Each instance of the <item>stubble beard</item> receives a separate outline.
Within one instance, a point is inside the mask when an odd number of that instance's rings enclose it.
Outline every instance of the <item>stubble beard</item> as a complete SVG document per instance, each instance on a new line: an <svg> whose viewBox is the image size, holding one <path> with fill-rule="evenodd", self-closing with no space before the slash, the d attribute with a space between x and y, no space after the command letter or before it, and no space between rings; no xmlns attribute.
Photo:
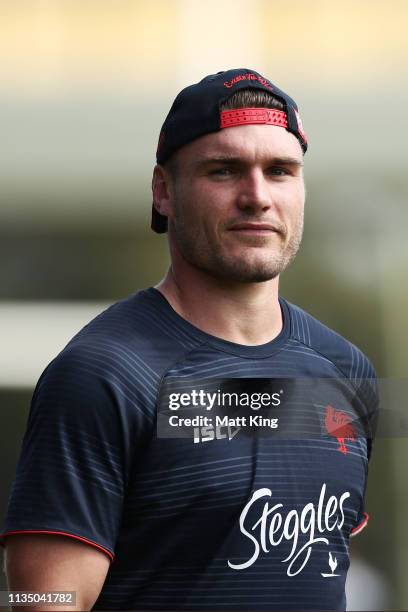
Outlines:
<svg viewBox="0 0 408 612"><path fill-rule="evenodd" d="M269 256L259 257L252 257L251 253L247 256L231 256L217 244L211 244L212 240L206 240L206 236L196 228L193 232L180 214L176 221L171 223L171 232L173 233L178 250L186 261L198 269L218 279L231 282L248 283L258 283L272 280L282 273L293 261L300 247L303 234L303 210L297 219L291 236L286 243L287 230L285 226L280 227L278 235L271 238L277 244L271 251ZM256 238L252 245L247 243L246 248L252 251L261 247L260 239ZM264 242L271 240L268 236Z"/></svg>

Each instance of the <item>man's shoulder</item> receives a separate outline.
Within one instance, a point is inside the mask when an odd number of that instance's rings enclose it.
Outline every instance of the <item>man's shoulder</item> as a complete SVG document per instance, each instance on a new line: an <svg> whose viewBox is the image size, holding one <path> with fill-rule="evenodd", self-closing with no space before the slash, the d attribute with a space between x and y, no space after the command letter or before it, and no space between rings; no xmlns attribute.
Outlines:
<svg viewBox="0 0 408 612"><path fill-rule="evenodd" d="M112 304L93 319L86 325L70 340L67 347L80 346L91 344L97 349L98 345L117 347L136 351L140 355L145 351L172 351L182 350L199 342L187 333L175 318L171 316L170 309L165 306L165 301L159 292L152 288L140 290Z"/></svg>
<svg viewBox="0 0 408 612"><path fill-rule="evenodd" d="M153 378L159 377L162 370L177 356L186 350L185 345L178 342L176 331L170 329L164 317L156 296L150 290L141 290L111 305L89 322L74 336L49 365L47 369L63 373L70 372L88 378L93 375L114 377L119 380L137 380L142 377Z"/></svg>
<svg viewBox="0 0 408 612"><path fill-rule="evenodd" d="M290 303L286 301L291 317L291 338L319 354L332 362L339 371L345 376L349 378L370 378L375 377L375 370L369 358L356 345L297 305Z"/></svg>

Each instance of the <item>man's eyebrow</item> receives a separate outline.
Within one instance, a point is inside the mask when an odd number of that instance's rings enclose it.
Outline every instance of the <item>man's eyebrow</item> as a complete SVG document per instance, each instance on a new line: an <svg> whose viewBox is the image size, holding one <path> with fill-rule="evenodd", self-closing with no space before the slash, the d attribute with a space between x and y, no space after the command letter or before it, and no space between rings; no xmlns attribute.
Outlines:
<svg viewBox="0 0 408 612"><path fill-rule="evenodd" d="M225 155L212 155L197 158L194 165L197 167L201 167L201 166L219 163L232 164L245 164L245 160L240 157ZM288 165L300 167L304 166L303 160L296 157L286 156L280 156L278 157L271 157L268 161L269 164L274 165Z"/></svg>

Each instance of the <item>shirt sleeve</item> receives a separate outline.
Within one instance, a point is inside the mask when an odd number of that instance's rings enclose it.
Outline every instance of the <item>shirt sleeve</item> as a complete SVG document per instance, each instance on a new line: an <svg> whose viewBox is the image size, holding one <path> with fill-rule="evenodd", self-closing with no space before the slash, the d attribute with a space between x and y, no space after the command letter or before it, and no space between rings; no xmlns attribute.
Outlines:
<svg viewBox="0 0 408 612"><path fill-rule="evenodd" d="M378 384L375 370L371 363L367 359L368 367L368 377L358 380L358 387L356 396L360 420L360 424L364 430L366 439L367 449L367 458L366 475L363 500L358 513L355 525L351 531L350 536L353 537L357 535L366 527L369 520L369 514L365 508L365 501L368 476L368 469L377 428L379 412L379 397Z"/></svg>
<svg viewBox="0 0 408 612"><path fill-rule="evenodd" d="M29 416L15 478L9 500L4 529L0 537L4 545L4 537L17 533L45 533L66 535L86 542L104 551L113 560L119 530L128 469L126 419L114 388L104 373L104 368L84 358L80 351L66 349L45 370L38 382L32 399Z"/></svg>

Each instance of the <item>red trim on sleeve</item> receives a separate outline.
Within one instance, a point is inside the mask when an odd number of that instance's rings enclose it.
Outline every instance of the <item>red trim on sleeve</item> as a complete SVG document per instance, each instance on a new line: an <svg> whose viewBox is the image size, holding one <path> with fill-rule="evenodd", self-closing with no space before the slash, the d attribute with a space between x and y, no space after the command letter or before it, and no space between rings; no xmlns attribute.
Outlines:
<svg viewBox="0 0 408 612"><path fill-rule="evenodd" d="M352 530L349 537L353 537L359 534L366 526L368 522L369 518L369 514L365 512L364 513L364 519L354 528Z"/></svg>
<svg viewBox="0 0 408 612"><path fill-rule="evenodd" d="M110 551L96 543L83 537L64 532L59 531L41 530L19 530L17 531L10 531L5 533L0 536L0 545L4 547L4 538L7 536L19 534L43 534L60 535L72 538L81 541L94 547L100 550L109 556L112 562L116 559Z"/></svg>

